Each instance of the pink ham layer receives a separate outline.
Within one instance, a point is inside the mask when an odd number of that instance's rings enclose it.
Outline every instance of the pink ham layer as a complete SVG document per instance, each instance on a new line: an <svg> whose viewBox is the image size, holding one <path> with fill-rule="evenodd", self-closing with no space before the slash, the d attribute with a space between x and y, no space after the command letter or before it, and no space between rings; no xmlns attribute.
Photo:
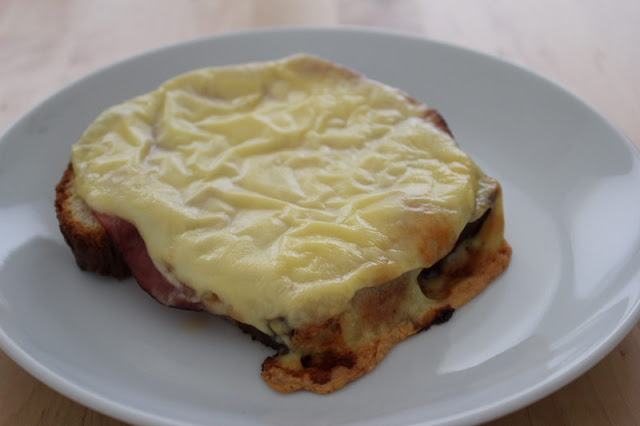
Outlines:
<svg viewBox="0 0 640 426"><path fill-rule="evenodd" d="M149 255L145 244L137 228L127 221L117 217L100 213L94 211L94 215L102 225L129 267L134 277L143 289L159 302L167 306L195 310L203 310L204 306L196 296L193 290L183 285L178 287L169 282L165 277L156 267Z"/></svg>

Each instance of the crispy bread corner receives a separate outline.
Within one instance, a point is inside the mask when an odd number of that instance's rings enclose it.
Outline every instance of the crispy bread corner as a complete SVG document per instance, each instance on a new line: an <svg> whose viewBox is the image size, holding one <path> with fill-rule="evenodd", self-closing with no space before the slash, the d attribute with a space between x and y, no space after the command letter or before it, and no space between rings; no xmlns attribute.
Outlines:
<svg viewBox="0 0 640 426"><path fill-rule="evenodd" d="M75 173L70 162L56 188L55 208L60 230L66 242L70 248L80 269L120 279L124 279L130 275L130 270L102 226L98 221L89 207L76 192L75 185Z"/></svg>

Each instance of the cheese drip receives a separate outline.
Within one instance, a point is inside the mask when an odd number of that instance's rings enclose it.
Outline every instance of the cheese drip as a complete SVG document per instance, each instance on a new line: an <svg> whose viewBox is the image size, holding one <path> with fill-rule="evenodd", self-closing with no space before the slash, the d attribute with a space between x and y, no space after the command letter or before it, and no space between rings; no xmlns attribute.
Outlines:
<svg viewBox="0 0 640 426"><path fill-rule="evenodd" d="M361 288L380 285L414 269L429 266L449 252L460 232L473 215L482 173L448 135L424 119L428 109L400 91L358 75L349 70L308 55L297 55L276 61L197 70L168 81L155 90L104 111L71 148L78 192L92 209L128 220L137 227L155 264L174 283L181 283L195 290L199 297L222 301L223 313L272 335L269 320L285 319L292 328L304 328L347 310L353 295Z"/></svg>

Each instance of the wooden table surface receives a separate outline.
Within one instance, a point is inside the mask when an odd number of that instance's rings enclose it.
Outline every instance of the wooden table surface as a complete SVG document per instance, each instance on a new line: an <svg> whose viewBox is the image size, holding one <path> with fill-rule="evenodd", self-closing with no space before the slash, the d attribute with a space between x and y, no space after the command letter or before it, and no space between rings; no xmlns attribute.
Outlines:
<svg viewBox="0 0 640 426"><path fill-rule="evenodd" d="M4 129L28 109L62 86L101 66L147 49L199 36L246 28L288 25L351 25L387 28L418 34L468 47L523 64L562 84L596 107L640 147L640 2L632 0L436 0L426 1L343 0L305 1L283 0L208 0L57 0L0 0L0 129ZM627 425L640 423L640 331L637 324L628 336L606 357L589 371L560 390L529 406L491 423L508 425L595 424ZM122 423L80 405L42 384L0 351L0 425L118 425Z"/></svg>

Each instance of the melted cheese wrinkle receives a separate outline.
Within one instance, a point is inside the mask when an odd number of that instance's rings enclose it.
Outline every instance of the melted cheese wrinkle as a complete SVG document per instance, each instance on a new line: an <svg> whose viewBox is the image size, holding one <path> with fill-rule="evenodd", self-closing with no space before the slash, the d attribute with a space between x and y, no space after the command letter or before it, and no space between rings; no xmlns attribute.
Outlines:
<svg viewBox="0 0 640 426"><path fill-rule="evenodd" d="M347 310L356 290L388 281L406 272L432 264L447 253L474 212L478 179L483 175L448 135L423 119L428 107L410 100L404 93L314 57L299 54L279 61L199 70L171 79L156 90L113 107L101 114L71 149L78 192L94 210L127 219L138 228L155 263L170 273L169 280L191 286L200 296L213 292L230 308L227 313L270 334L269 319L285 318L291 327L302 328Z"/></svg>

